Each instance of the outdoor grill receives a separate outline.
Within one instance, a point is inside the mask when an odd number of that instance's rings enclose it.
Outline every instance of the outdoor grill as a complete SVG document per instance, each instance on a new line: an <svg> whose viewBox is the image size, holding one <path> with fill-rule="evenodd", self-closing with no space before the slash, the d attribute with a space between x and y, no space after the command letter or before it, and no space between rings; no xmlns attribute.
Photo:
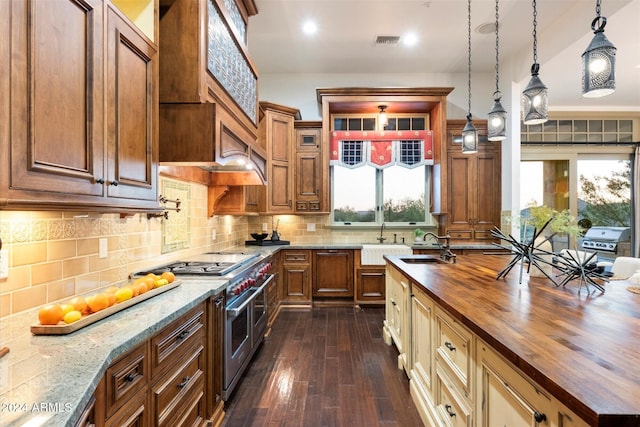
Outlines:
<svg viewBox="0 0 640 427"><path fill-rule="evenodd" d="M591 251L595 251L599 257L608 258L614 258L618 256L630 256L630 242L631 236L630 227L607 227L595 226L588 229L584 236L582 243L582 248Z"/></svg>

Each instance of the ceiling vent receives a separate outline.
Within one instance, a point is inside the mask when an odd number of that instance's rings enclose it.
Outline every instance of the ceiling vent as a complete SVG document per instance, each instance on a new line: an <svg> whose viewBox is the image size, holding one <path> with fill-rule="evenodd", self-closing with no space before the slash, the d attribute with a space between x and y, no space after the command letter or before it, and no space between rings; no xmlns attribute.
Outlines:
<svg viewBox="0 0 640 427"><path fill-rule="evenodd" d="M398 45L400 41L400 37L398 36L377 36L374 42L374 46L396 46Z"/></svg>

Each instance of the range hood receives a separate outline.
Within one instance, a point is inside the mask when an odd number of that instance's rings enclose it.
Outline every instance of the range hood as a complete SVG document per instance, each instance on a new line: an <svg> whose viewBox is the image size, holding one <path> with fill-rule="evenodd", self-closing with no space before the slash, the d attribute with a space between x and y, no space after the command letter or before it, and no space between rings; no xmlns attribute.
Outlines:
<svg viewBox="0 0 640 427"><path fill-rule="evenodd" d="M257 143L257 127L243 126L227 112L214 103L160 103L159 148L160 165L185 167L186 166L198 167L212 174L211 180L214 185L266 185L266 151Z"/></svg>

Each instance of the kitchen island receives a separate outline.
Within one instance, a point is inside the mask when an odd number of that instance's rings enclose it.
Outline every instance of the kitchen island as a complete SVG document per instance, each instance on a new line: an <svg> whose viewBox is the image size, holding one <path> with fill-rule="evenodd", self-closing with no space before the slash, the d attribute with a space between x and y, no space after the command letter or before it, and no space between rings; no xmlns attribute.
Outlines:
<svg viewBox="0 0 640 427"><path fill-rule="evenodd" d="M434 312L432 360L435 367L422 386L434 406L438 406L438 381L448 353L465 353L467 366L456 361L450 364L458 371L452 375L441 374L446 379L458 375L462 380L451 383L460 383L462 407L467 410L470 419L476 417L476 426L491 425L485 408L488 388L483 388L483 360L480 353L488 348L516 372L522 374L537 394L546 395L579 417L572 425L583 425L617 427L640 426L640 296L627 291L629 282L614 280L605 285L606 293L601 293L592 287L590 294L574 280L563 287L555 287L549 279L531 278L525 273L519 284L519 265L504 279L496 280L496 275L512 257L507 256L471 255L459 256L455 265L433 262L415 262L415 256L387 256L389 277L396 270L407 283L410 301L406 306L408 311L422 307ZM420 356L407 356L408 376L419 379L422 366L414 372ZM441 349L439 341L443 336L452 337L465 344L454 348L455 340L447 339ZM421 340L421 331L411 330L406 340ZM546 425L563 425L555 422L555 415L547 414L549 421ZM400 352L411 353L410 344L405 342ZM452 405L446 407L445 417L452 416ZM414 304L420 294L425 304ZM463 331L456 337L449 328ZM514 385L504 381L506 389Z"/></svg>

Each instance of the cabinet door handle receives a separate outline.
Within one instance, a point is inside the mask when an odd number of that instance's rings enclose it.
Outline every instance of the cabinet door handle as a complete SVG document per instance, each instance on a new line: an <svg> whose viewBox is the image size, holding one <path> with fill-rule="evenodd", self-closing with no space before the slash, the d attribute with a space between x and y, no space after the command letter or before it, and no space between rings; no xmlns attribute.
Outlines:
<svg viewBox="0 0 640 427"><path fill-rule="evenodd" d="M137 376L135 372L129 372L124 378L125 381L128 382L132 382L135 378Z"/></svg>
<svg viewBox="0 0 640 427"><path fill-rule="evenodd" d="M291 207L292 207L292 200L289 200L288 202L288 206Z"/></svg>
<svg viewBox="0 0 640 427"><path fill-rule="evenodd" d="M190 379L190 376L185 376L182 381L176 386L179 388L184 388L188 383Z"/></svg>
<svg viewBox="0 0 640 427"><path fill-rule="evenodd" d="M116 180L112 181L111 181L107 184L115 187L119 185L119 182Z"/></svg>
<svg viewBox="0 0 640 427"><path fill-rule="evenodd" d="M97 178L96 180L95 178L95 183L98 184L104 184L105 182L106 181L102 178Z"/></svg>
<svg viewBox="0 0 640 427"><path fill-rule="evenodd" d="M445 341L444 346L448 348L451 351L455 351L456 349L456 347L451 343L447 341Z"/></svg>
<svg viewBox="0 0 640 427"><path fill-rule="evenodd" d="M445 404L445 409L451 418L456 416L456 413L452 411L452 406L447 404L446 406Z"/></svg>

